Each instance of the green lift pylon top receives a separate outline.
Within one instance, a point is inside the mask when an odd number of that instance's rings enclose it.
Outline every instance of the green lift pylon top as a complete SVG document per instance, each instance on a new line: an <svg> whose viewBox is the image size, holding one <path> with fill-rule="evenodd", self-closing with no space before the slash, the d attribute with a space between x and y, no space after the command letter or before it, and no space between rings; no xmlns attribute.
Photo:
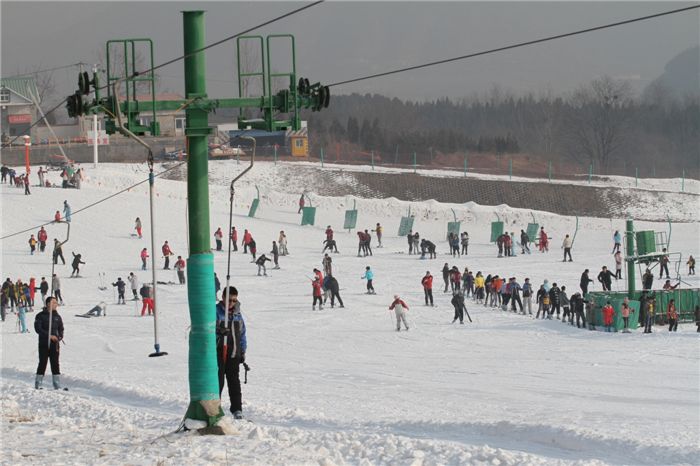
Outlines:
<svg viewBox="0 0 700 466"><path fill-rule="evenodd" d="M238 49L240 53L240 40L258 39L261 47L262 65L260 72L242 73L239 59L238 67L239 81L247 76L262 76L264 95L253 97L242 96L242 86L238 98L209 99L206 92L205 39L204 11L184 11L183 15L185 87L185 101L157 101L153 71L153 46L150 39L126 39L107 42L108 62L110 46L122 44L124 61L123 73L107 68L107 97L101 97L98 74L80 73L79 78L79 89L67 99L67 110L70 117L105 112L105 130L111 134L122 129L114 121L118 112L124 115L125 127L136 135L159 135L160 130L156 117L157 111L186 109L186 134L188 145L188 176L187 181L189 222L188 295L191 324L189 339L189 375L190 401L185 418L207 422L208 427L214 426L223 415L220 402L217 372L215 326L214 262L211 254L208 177L208 139L212 131L208 124L208 113L218 108L260 109L262 118L246 119L242 111L238 119L240 129L250 128L271 131L301 128L300 109L307 107L316 112L328 106L330 98L329 88L318 83L310 84L309 79L296 77L294 36L288 35L271 35L266 38L267 54L261 36L238 37ZM271 73L270 42L287 39L291 42L292 70ZM137 45L144 43L149 47L150 67L140 73L136 68ZM272 78L289 79L289 86L272 95ZM138 99L139 84L142 89L146 82L150 93L147 99ZM144 125L138 116L147 112L153 119ZM87 97L91 92L92 85L95 97L90 102ZM115 95L120 92L119 83L124 85L124 95Z"/></svg>

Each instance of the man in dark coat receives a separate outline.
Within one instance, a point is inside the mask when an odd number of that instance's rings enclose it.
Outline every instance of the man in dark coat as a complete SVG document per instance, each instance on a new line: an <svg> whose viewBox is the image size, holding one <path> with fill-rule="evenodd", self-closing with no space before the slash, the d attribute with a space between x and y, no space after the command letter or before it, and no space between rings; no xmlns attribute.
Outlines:
<svg viewBox="0 0 700 466"><path fill-rule="evenodd" d="M64 334L64 328L61 316L57 312L58 301L54 297L50 297L45 300L46 305L42 311L36 315L35 319L34 328L39 337L38 344L39 362L36 370L35 389L41 389L46 368L48 362L50 362L52 376L52 380L54 389L60 389L60 368L59 364L60 346L60 342L63 338Z"/></svg>

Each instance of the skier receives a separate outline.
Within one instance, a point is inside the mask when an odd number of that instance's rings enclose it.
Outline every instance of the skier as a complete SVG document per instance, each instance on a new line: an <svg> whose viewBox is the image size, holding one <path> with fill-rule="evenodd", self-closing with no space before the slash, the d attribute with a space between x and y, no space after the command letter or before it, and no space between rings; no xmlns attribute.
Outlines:
<svg viewBox="0 0 700 466"><path fill-rule="evenodd" d="M567 234L564 239L562 245L563 250L564 248L564 255L563 262L566 262L567 254L569 258L569 262L572 262L571 252L572 244L573 246L573 241L568 234Z"/></svg>
<svg viewBox="0 0 700 466"><path fill-rule="evenodd" d="M297 214L301 213L305 205L305 203L304 194L302 193L298 202L298 204L299 208Z"/></svg>
<svg viewBox="0 0 700 466"><path fill-rule="evenodd" d="M363 232L361 231L357 231L358 241L358 248L357 257L362 257L363 253L365 257L369 254L368 253L366 247L366 240Z"/></svg>
<svg viewBox="0 0 700 466"><path fill-rule="evenodd" d="M471 296L473 300L475 297L475 289L474 285L475 283L475 279L471 271L468 271L465 266L465 273L463 273L463 282L464 286L465 296Z"/></svg>
<svg viewBox="0 0 700 466"><path fill-rule="evenodd" d="M52 284L51 286L54 297L59 301L62 306L64 303L61 292L61 285L60 280L56 274L54 273L52 277Z"/></svg>
<svg viewBox="0 0 700 466"><path fill-rule="evenodd" d="M643 290L651 290L651 289L653 285L654 276L650 269L648 267L642 277Z"/></svg>
<svg viewBox="0 0 700 466"><path fill-rule="evenodd" d="M549 295L551 307L548 318L551 319L556 310L556 318L560 320L561 302L561 291L556 282L551 285L552 286L549 291Z"/></svg>
<svg viewBox="0 0 700 466"><path fill-rule="evenodd" d="M263 272L263 276L267 276L265 263L266 261L270 261L272 260L265 256L265 254L261 254L261 256L257 258L255 262L258 267L258 271L257 275L261 277L261 269Z"/></svg>
<svg viewBox="0 0 700 466"><path fill-rule="evenodd" d="M606 304L602 309L603 321L606 332L612 332L613 320L615 312L613 307L608 300Z"/></svg>
<svg viewBox="0 0 700 466"><path fill-rule="evenodd" d="M327 239L323 241L324 247L322 251L323 254L326 250L337 253L339 252L337 248L337 244L335 240L333 239L328 239L327 237Z"/></svg>
<svg viewBox="0 0 700 466"><path fill-rule="evenodd" d="M133 296L133 300L136 301L140 298L138 298L139 283L138 278L132 271L127 278L127 280L130 284L130 286Z"/></svg>
<svg viewBox="0 0 700 466"><path fill-rule="evenodd" d="M586 320L584 312L584 302L581 294L577 292L572 295L570 299L571 312L576 315L576 324L577 328L586 328ZM582 325L580 324L582 320Z"/></svg>
<svg viewBox="0 0 700 466"><path fill-rule="evenodd" d="M451 290L452 292L456 291L460 289L461 281L461 274L457 266L453 266L450 271L450 280Z"/></svg>
<svg viewBox="0 0 700 466"><path fill-rule="evenodd" d="M397 331L400 331L401 322L403 322L406 331L410 330L407 323L405 312L409 309L405 302L400 299L399 295L394 295L394 300L390 306L388 310L394 310L396 318Z"/></svg>
<svg viewBox="0 0 700 466"><path fill-rule="evenodd" d="M174 255L167 240L166 240L162 246L162 254L164 258L164 265L163 269L165 270L169 270L170 269L169 264L170 260L170 256Z"/></svg>
<svg viewBox="0 0 700 466"><path fill-rule="evenodd" d="M45 183L45 181L44 177L47 172L43 167L40 167L37 174L39 179L39 187L44 187Z"/></svg>
<svg viewBox="0 0 700 466"><path fill-rule="evenodd" d="M525 278L524 282L522 286L523 300L522 314L524 315L526 314L525 310L527 309L529 315L532 315L532 296L533 292L531 283L529 278Z"/></svg>
<svg viewBox="0 0 700 466"><path fill-rule="evenodd" d="M72 270L71 277L79 277L79 266L80 264L84 264L86 263L81 260L82 259L82 255L81 254L77 254L77 256L73 251L72 253L73 257L72 266Z"/></svg>
<svg viewBox="0 0 700 466"><path fill-rule="evenodd" d="M331 275L332 273L332 258L327 254L325 254L323 259L322 260L323 270L326 275Z"/></svg>
<svg viewBox="0 0 700 466"><path fill-rule="evenodd" d="M680 284L680 282L679 281L676 285L672 285L670 281L671 280L666 280L662 288L665 291L671 291L676 289Z"/></svg>
<svg viewBox="0 0 700 466"><path fill-rule="evenodd" d="M421 240L421 242L424 246L426 251L428 252L430 260L431 259L435 259L436 257L436 248L435 244L428 240ZM421 258L425 257L424 253L423 248L421 248L422 254Z"/></svg>
<svg viewBox="0 0 700 466"><path fill-rule="evenodd" d="M427 307L430 303L430 306L434 306L433 295L432 293L433 277L428 270L425 275L422 279L421 282L424 290L425 304Z"/></svg>
<svg viewBox="0 0 700 466"><path fill-rule="evenodd" d="M693 256L691 254L686 264L688 265L688 275L695 275L695 260Z"/></svg>
<svg viewBox="0 0 700 466"><path fill-rule="evenodd" d="M628 300L626 297L625 300L622 305L621 315L622 315L624 327L623 329L623 333L630 333L629 328L629 318L630 312L634 313L634 309L629 308Z"/></svg>
<svg viewBox="0 0 700 466"><path fill-rule="evenodd" d="M42 277L39 289L40 289L41 297L41 302L45 302L45 300L49 290L49 285L45 278L46 277Z"/></svg>
<svg viewBox="0 0 700 466"><path fill-rule="evenodd" d="M124 281L119 276L118 279L115 283L112 283L112 286L117 288L118 295L117 304L125 304L125 289L126 285Z"/></svg>
<svg viewBox="0 0 700 466"><path fill-rule="evenodd" d="M669 262L669 258L667 254L666 255L667 249L663 247L663 255L659 261L660 265L660 272L659 279L663 278L664 270L666 275L666 279L670 279L669 271L668 266Z"/></svg>
<svg viewBox="0 0 700 466"><path fill-rule="evenodd" d="M45 250L46 244L48 237L47 233L43 226L42 226L37 234L37 238L39 242L39 248L40 252L44 252Z"/></svg>
<svg viewBox="0 0 700 466"><path fill-rule="evenodd" d="M565 286L562 286L560 295L561 303L563 310L562 323L566 323L567 315L569 318L569 323L573 326L573 312L571 309L570 299L567 295Z"/></svg>
<svg viewBox="0 0 700 466"><path fill-rule="evenodd" d="M285 231L280 231L279 237L278 239L278 243L280 250L280 255L285 256L289 254L288 252L287 245L287 238L284 232Z"/></svg>
<svg viewBox="0 0 700 466"><path fill-rule="evenodd" d="M646 299L646 314L644 334L652 333L652 328L654 323L655 317L655 296L648 296Z"/></svg>
<svg viewBox="0 0 700 466"><path fill-rule="evenodd" d="M62 319L57 310L58 301L53 296L46 299L44 310L36 315L34 325L35 332L38 334L38 343L39 361L36 372L35 383L35 389L41 389L47 364L50 361L53 385L54 389L60 389L60 367L59 363L60 347L60 342L64 336L64 328Z"/></svg>
<svg viewBox="0 0 700 466"><path fill-rule="evenodd" d="M510 257L513 255L512 252L512 242L511 238L506 231L503 235L504 248L506 257Z"/></svg>
<svg viewBox="0 0 700 466"><path fill-rule="evenodd" d="M588 293L588 289L589 283L593 283L593 280L589 278L589 269L585 269L581 276L580 281L580 287L582 291L582 296L585 297Z"/></svg>
<svg viewBox="0 0 700 466"><path fill-rule="evenodd" d="M376 292L373 286L373 273L369 266L366 266L365 273L361 278L367 280L367 294L376 294Z"/></svg>
<svg viewBox="0 0 700 466"><path fill-rule="evenodd" d="M21 299L18 303L17 313L20 327L20 333L29 333L26 323L26 318L27 306L30 304L23 302Z"/></svg>
<svg viewBox="0 0 700 466"><path fill-rule="evenodd" d="M245 366L245 355L247 348L246 327L242 316L238 299L238 292L235 287L231 286L224 290L222 301L216 305L217 327L217 358L219 387L220 397L226 380L230 403L230 410L235 419L243 419L241 386L239 375L241 363Z"/></svg>
<svg viewBox="0 0 700 466"><path fill-rule="evenodd" d="M669 325L669 332L676 332L678 327L678 315L675 303L675 299L671 299L668 304L667 309L667 314Z"/></svg>
<svg viewBox="0 0 700 466"><path fill-rule="evenodd" d="M316 310L316 304L318 301L319 310L323 310L322 297L322 281L317 275L312 281L311 286L312 284L312 293L313 299L312 306L312 310Z"/></svg>
<svg viewBox="0 0 700 466"><path fill-rule="evenodd" d="M442 272L443 280L445 285L444 289L444 293L448 293L449 283L449 278L451 269L450 268L448 264L449 263L445 263L443 267Z"/></svg>
<svg viewBox="0 0 700 466"><path fill-rule="evenodd" d="M223 234L220 226L218 228L215 232L214 236L216 245L216 250L218 251L222 251L222 244Z"/></svg>
<svg viewBox="0 0 700 466"><path fill-rule="evenodd" d="M140 254L140 257L142 261L142 270L146 270L147 268L147 260L149 256L148 251L147 253L147 248L143 248Z"/></svg>
<svg viewBox="0 0 700 466"><path fill-rule="evenodd" d="M412 231L409 231L408 235L407 233L407 238L409 251L409 255L413 254L413 236ZM419 251L416 251L416 255L417 253Z"/></svg>
<svg viewBox="0 0 700 466"><path fill-rule="evenodd" d="M326 240L333 240L334 232L331 227L332 226L328 225L326 231L325 229Z"/></svg>
<svg viewBox="0 0 700 466"><path fill-rule="evenodd" d="M538 310L535 317L538 320L541 311L543 314L543 319L547 318L549 310L549 297L546 290L545 291L544 285L541 285L537 293L536 297L538 305Z"/></svg>
<svg viewBox="0 0 700 466"><path fill-rule="evenodd" d="M520 239L521 253L521 254L525 254L526 251L529 255L531 252L529 248L529 244L530 240L529 237L525 231L521 229Z"/></svg>
<svg viewBox="0 0 700 466"><path fill-rule="evenodd" d="M364 232L364 237L366 252L368 252L371 257L373 254L371 248L371 243L372 237L370 233L369 233L367 229L365 229Z"/></svg>
<svg viewBox="0 0 700 466"><path fill-rule="evenodd" d="M516 312L516 304L517 302L520 312L524 314L524 310L520 295L520 291L523 291L523 289L514 276L513 278L512 276L509 289L510 293L510 301L513 312Z"/></svg>
<svg viewBox="0 0 700 466"><path fill-rule="evenodd" d="M503 234L502 234L497 237L496 242L498 249L498 256L496 256L500 258L503 257L504 247L504 238Z"/></svg>
<svg viewBox="0 0 700 466"><path fill-rule="evenodd" d="M417 253L419 248L420 240L420 236L418 232L415 232L413 235L413 247L414 253L418 254Z"/></svg>
<svg viewBox="0 0 700 466"><path fill-rule="evenodd" d="M539 243L539 248L540 252L548 252L548 241L549 239L543 228L543 227L540 228Z"/></svg>
<svg viewBox="0 0 700 466"><path fill-rule="evenodd" d="M238 250L237 242L238 238L238 233L235 226L233 226L230 235L230 240L232 243L232 247L234 252L237 252Z"/></svg>
<svg viewBox="0 0 700 466"><path fill-rule="evenodd" d="M468 232L462 232L461 234L461 238L460 240L462 249L461 252L462 255L468 255L469 237Z"/></svg>
<svg viewBox="0 0 700 466"><path fill-rule="evenodd" d="M340 307L340 308L344 308L343 302L339 294L339 285L337 279L330 274L328 274L326 278L327 280L325 288L330 291L331 307L332 309L334 306L334 302L337 297Z"/></svg>
<svg viewBox="0 0 700 466"><path fill-rule="evenodd" d="M257 252L256 244L255 240L254 240L251 235L250 242L248 243L248 247L249 251L253 258L253 263L256 259L256 250Z"/></svg>
<svg viewBox="0 0 700 466"><path fill-rule="evenodd" d="M464 300L464 296L461 290L453 291L453 296L450 303L454 306L455 312L454 317L452 323L454 324L459 318L460 324L464 324L464 309L465 305Z"/></svg>
<svg viewBox="0 0 700 466"><path fill-rule="evenodd" d="M139 217L138 216L135 220L135 228L134 228L136 231L139 239L143 238L142 237L142 223Z"/></svg>
<svg viewBox="0 0 700 466"><path fill-rule="evenodd" d="M606 266L603 266L601 271L597 277L598 281L603 285L603 291L611 291L611 284L614 274L608 270Z"/></svg>
<svg viewBox="0 0 700 466"><path fill-rule="evenodd" d="M139 292L142 298L142 303L141 316L144 317L147 310L149 316L154 314L154 302L151 296L151 288L148 284L144 283Z"/></svg>
<svg viewBox="0 0 700 466"><path fill-rule="evenodd" d="M243 243L243 253L246 254L248 253L248 248L249 244L252 239L252 236L250 232L246 229L244 231L242 243Z"/></svg>
<svg viewBox="0 0 700 466"><path fill-rule="evenodd" d="M179 280L179 283L182 285L186 283L185 272L186 264L182 256L177 256L177 260L174 265L174 269L177 271L177 275Z"/></svg>
<svg viewBox="0 0 700 466"><path fill-rule="evenodd" d="M476 295L476 299L477 303L482 303L484 299L485 285L485 280L481 272L479 270L474 278L474 284Z"/></svg>
<svg viewBox="0 0 700 466"><path fill-rule="evenodd" d="M64 205L63 210L65 221L69 223L71 222L71 208L67 201L68 200L64 200Z"/></svg>
<svg viewBox="0 0 700 466"><path fill-rule="evenodd" d="M622 279L622 264L623 260L621 252L619 250L614 254L615 266L616 266L615 279Z"/></svg>
<svg viewBox="0 0 700 466"><path fill-rule="evenodd" d="M278 264L279 254L279 250L276 241L272 241L272 249L269 254L272 254L274 265L275 265L273 269L280 269L279 262Z"/></svg>
<svg viewBox="0 0 700 466"><path fill-rule="evenodd" d="M375 232L377 237L378 243L378 248L382 248L383 246L382 242L383 228L380 224L381 223L377 223L375 229L372 230L372 232Z"/></svg>
<svg viewBox="0 0 700 466"><path fill-rule="evenodd" d="M54 218L54 222L60 222L61 220L61 214L59 210L58 209L55 213Z"/></svg>
<svg viewBox="0 0 700 466"><path fill-rule="evenodd" d="M614 245L611 253L620 252L621 244L622 241L620 232L617 229L614 233L613 237Z"/></svg>
<svg viewBox="0 0 700 466"><path fill-rule="evenodd" d="M63 265L66 263L63 255L62 248L62 244L58 239L54 239L54 243L53 258L54 264L58 263L59 256L61 260Z"/></svg>
<svg viewBox="0 0 700 466"><path fill-rule="evenodd" d="M28 241L28 243L30 247L30 255L34 255L34 253L36 249L37 241L34 236L33 233Z"/></svg>

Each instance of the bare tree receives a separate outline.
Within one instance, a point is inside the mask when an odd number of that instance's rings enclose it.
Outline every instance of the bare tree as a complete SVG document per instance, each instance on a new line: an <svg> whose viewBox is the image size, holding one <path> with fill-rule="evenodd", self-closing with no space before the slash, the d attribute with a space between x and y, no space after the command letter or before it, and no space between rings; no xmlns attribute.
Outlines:
<svg viewBox="0 0 700 466"><path fill-rule="evenodd" d="M152 75L156 78L154 85L157 92L160 79L157 73L147 72L150 68L147 51L137 47L132 57L130 51L126 54L128 73L131 73L133 68L140 73L142 77L148 77ZM125 71L125 56L123 47L116 44L112 44L109 55L109 71L112 78L116 77L121 78L127 76L127 71ZM98 49L97 54L98 66L103 75L101 85L107 85L107 59L105 49ZM151 84L147 81L141 81L136 83L136 90L139 95L151 95ZM122 83L118 92L123 96L124 94L124 84Z"/></svg>
<svg viewBox="0 0 700 466"><path fill-rule="evenodd" d="M569 145L569 152L575 159L597 164L603 171L607 170L612 158L624 143L629 131L628 123L630 118L629 106L632 102L632 92L629 83L622 81L615 81L610 77L604 76L578 88L569 99L570 108L564 126L564 132Z"/></svg>

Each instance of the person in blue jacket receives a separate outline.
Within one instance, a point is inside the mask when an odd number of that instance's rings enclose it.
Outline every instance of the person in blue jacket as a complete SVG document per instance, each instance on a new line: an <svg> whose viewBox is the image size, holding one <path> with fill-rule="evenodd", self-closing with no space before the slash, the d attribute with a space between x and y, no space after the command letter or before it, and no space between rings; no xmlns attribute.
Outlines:
<svg viewBox="0 0 700 466"><path fill-rule="evenodd" d="M373 273L370 267L368 265L366 268L365 274L360 278L368 280L367 281L367 294L376 294L375 290L373 286Z"/></svg>
<svg viewBox="0 0 700 466"><path fill-rule="evenodd" d="M218 367L218 376L220 396L224 386L224 380L228 387L230 403L230 410L235 419L243 419L242 408L242 399L240 379L240 365L245 363L245 356L247 348L246 327L241 313L237 290L233 285L223 290L222 300L216 306L217 361ZM228 310L228 322L227 319L227 308Z"/></svg>
<svg viewBox="0 0 700 466"><path fill-rule="evenodd" d="M622 240L620 232L616 230L613 236L614 245L612 250L612 254L613 254L620 251L621 245Z"/></svg>
<svg viewBox="0 0 700 466"><path fill-rule="evenodd" d="M69 223L71 222L71 208L67 201L68 200L64 200L64 206L63 210L65 221Z"/></svg>

